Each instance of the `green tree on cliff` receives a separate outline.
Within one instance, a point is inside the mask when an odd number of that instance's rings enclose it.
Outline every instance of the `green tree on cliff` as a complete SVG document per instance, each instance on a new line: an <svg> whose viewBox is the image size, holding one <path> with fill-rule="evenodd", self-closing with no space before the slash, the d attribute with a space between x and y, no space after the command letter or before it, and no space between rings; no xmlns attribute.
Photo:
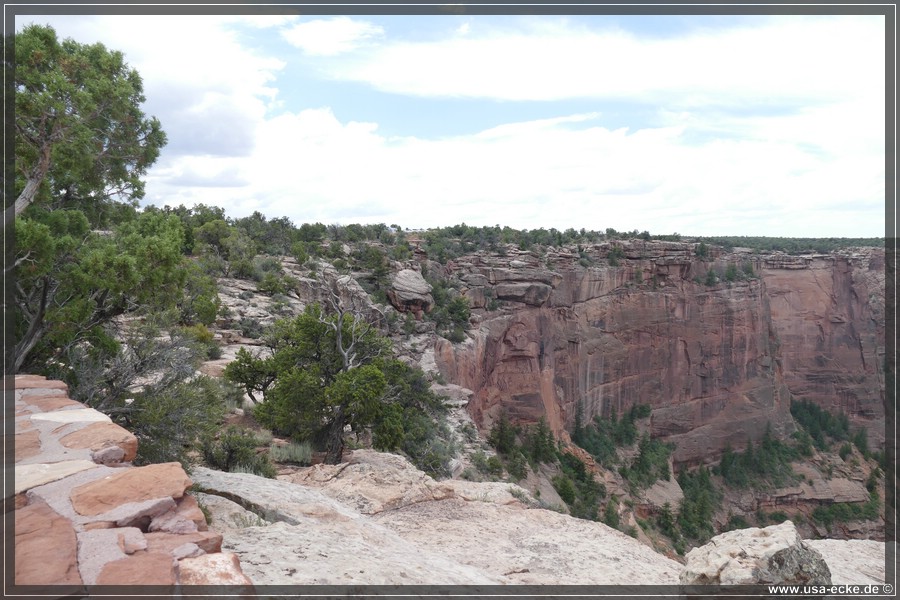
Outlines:
<svg viewBox="0 0 900 600"><path fill-rule="evenodd" d="M137 216L134 207L144 191L141 177L157 157L166 140L157 119L145 117L139 106L144 100L140 75L126 65L120 52L110 51L100 44L83 45L70 40L59 41L51 27L31 25L15 36L15 202L6 208L7 216L15 215L15 261L6 268L16 277L15 343L12 360L16 372L27 364L42 365L51 357L60 358L71 345L83 342L108 349L114 346L106 330L113 318L163 301L180 285L179 263L183 234L179 220L158 215ZM113 227L111 235L99 234L94 230Z"/></svg>
<svg viewBox="0 0 900 600"><path fill-rule="evenodd" d="M452 447L449 432L438 423L444 412L443 404L430 391L421 374L391 356L389 341L359 316L358 312L343 306L336 289L332 287L328 313L317 305L311 305L297 317L277 322L266 339L268 355L263 357L242 353L226 367L225 376L261 400L254 410L255 417L265 426L282 435L312 442L326 451L326 463L339 464L343 452L345 427L357 433L371 428L375 447L382 450L401 449L421 468L434 475L446 475Z"/></svg>

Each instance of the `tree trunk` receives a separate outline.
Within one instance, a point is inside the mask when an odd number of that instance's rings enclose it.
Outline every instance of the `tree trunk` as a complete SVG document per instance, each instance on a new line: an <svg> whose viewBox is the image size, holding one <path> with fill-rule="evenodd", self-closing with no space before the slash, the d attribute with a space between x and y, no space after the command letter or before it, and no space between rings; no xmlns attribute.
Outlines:
<svg viewBox="0 0 900 600"><path fill-rule="evenodd" d="M41 148L38 164L34 167L29 175L23 190L21 191L14 204L14 212L16 216L31 204L48 172L50 167L52 145L46 142Z"/></svg>
<svg viewBox="0 0 900 600"><path fill-rule="evenodd" d="M326 445L326 455L324 461L325 464L340 464L342 460L343 448L344 410L344 406L339 406L335 414L330 428Z"/></svg>
<svg viewBox="0 0 900 600"><path fill-rule="evenodd" d="M51 284L49 278L45 277L43 281L43 286L40 304L36 313L27 331L22 338L15 343L14 370L17 373L24 363L28 355L42 337L45 332L46 327L44 321L44 317L49 297Z"/></svg>

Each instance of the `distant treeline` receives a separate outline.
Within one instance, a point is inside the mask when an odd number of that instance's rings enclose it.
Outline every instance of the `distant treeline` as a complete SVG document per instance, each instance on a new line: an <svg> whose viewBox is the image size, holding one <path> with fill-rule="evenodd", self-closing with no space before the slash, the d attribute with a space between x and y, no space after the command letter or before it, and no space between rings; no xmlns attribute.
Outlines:
<svg viewBox="0 0 900 600"><path fill-rule="evenodd" d="M884 238L838 238L834 237L822 238L753 237L749 236L719 236L711 237L706 236L696 238L697 242L701 240L707 244L721 246L728 252L735 248L747 248L759 252L772 252L779 251L791 254L816 253L827 253L832 251L850 247L884 247L885 243Z"/></svg>
<svg viewBox="0 0 900 600"><path fill-rule="evenodd" d="M463 223L434 229L409 231L396 224L338 224L306 223L296 226L286 217L268 219L259 212L240 218L228 218L220 207L201 205L190 208L182 207L147 208L178 216L185 226L185 253L194 252L194 236L197 229L212 221L220 221L221 234L238 231L255 246L255 250L272 255L296 253L298 242L305 245L308 254L317 254L314 246L329 242L353 243L358 242L379 242L387 246L406 245L407 238L419 238L431 258L441 262L475 251L505 253L508 244L523 250L542 248L576 247L616 240L634 239L662 241L703 242L708 245L722 246L727 252L738 247L760 252L780 251L793 254L814 252L821 253L854 246L884 247L884 238L799 238L732 236L683 236L678 233L652 234L645 230L618 231L612 227L604 230L539 228L518 230L507 226L473 226Z"/></svg>

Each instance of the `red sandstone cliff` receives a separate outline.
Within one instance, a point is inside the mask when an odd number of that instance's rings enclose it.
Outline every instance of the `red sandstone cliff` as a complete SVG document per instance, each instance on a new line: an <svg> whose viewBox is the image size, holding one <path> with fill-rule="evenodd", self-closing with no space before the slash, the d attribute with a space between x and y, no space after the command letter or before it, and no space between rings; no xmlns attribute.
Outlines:
<svg viewBox="0 0 900 600"><path fill-rule="evenodd" d="M622 244L626 257L619 266L608 265L606 244L592 248L594 266L579 266L576 256L562 252L548 255L545 263L527 253L511 258L468 256L447 266L445 274L458 280L474 308L484 308L491 297L501 300L499 311L476 310L473 338L458 346L439 338L435 351L436 362L447 379L475 391L469 409L478 424L487 429L503 410L515 421L528 423L544 415L558 436L571 429L579 410L583 421L616 410L619 414L636 404L651 404L653 433L677 444L673 459L681 464L716 460L726 444L741 449L749 438L757 440L770 422L775 435L789 435L795 427L789 411L791 397L812 400L827 408L846 412L855 426L867 426L873 447L883 440L884 251L873 249L816 257L763 256L713 251L705 261L694 256L693 244L631 241ZM755 276L727 283L724 276L729 261L740 268L749 261ZM711 268L719 273L719 283L705 286L706 272Z"/></svg>

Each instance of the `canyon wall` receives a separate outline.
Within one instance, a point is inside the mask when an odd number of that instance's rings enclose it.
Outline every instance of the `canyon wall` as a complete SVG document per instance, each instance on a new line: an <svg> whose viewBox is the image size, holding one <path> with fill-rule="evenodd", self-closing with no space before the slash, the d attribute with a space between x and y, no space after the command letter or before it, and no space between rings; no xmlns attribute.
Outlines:
<svg viewBox="0 0 900 600"><path fill-rule="evenodd" d="M790 414L790 398L811 400L826 408L846 412L855 426L867 426L873 447L883 440L884 252L875 248L824 256L794 257L783 255L762 256L740 251L725 254L715 247L702 259L696 256L694 243L629 241L586 248L580 254L553 250L541 259L529 253L506 257L473 255L448 264L443 274L456 281L474 309L472 336L460 345L439 338L434 357L445 378L475 392L469 409L477 424L487 430L502 412L518 423L532 423L544 416L558 436L565 438L576 422L626 411L636 404L650 404L652 434L677 444L673 459L681 465L715 461L726 444L742 449L749 439L758 440L769 424L777 436L787 436L796 429ZM732 282L725 279L729 263L738 267ZM717 283L707 286L708 270L718 273ZM625 257L609 259L616 245Z"/></svg>

